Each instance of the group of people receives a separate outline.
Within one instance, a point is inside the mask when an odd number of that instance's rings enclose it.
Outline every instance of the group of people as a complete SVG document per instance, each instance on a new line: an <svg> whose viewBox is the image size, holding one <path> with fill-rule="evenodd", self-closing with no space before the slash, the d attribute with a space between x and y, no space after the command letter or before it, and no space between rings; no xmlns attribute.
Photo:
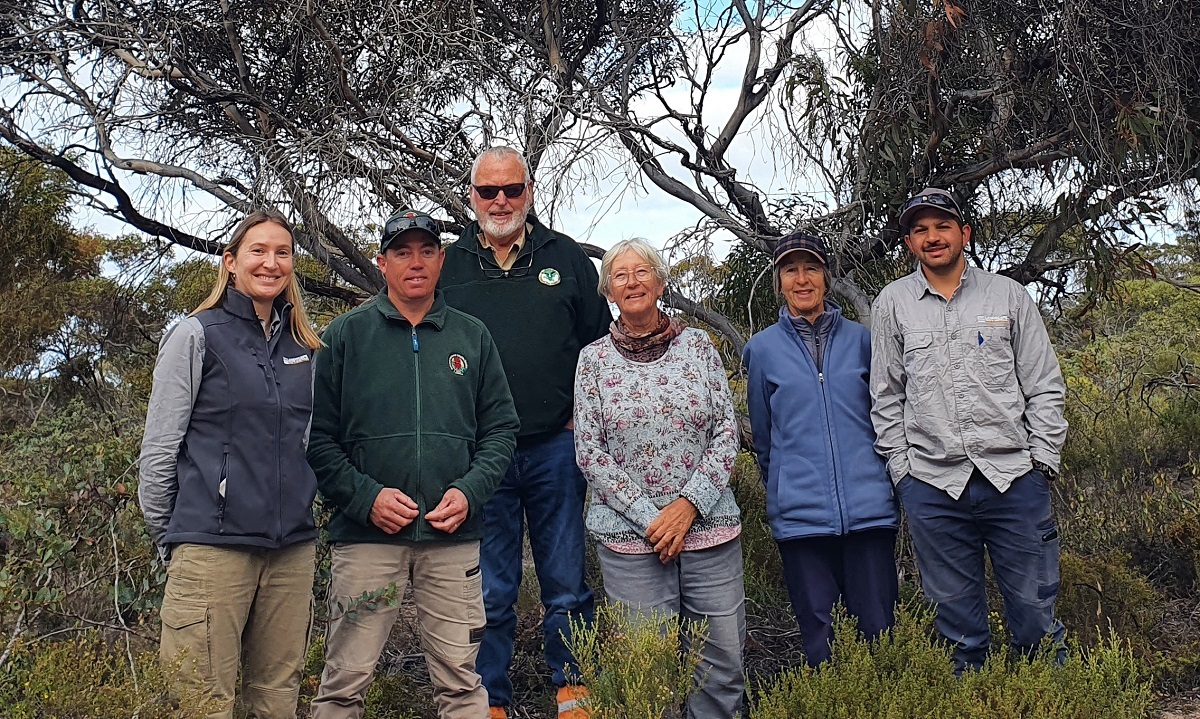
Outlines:
<svg viewBox="0 0 1200 719"><path fill-rule="evenodd" d="M569 647L572 628L592 622L594 598L585 578L587 537L594 539L607 597L634 617L703 619L707 626L689 717L733 718L743 709L745 620L739 509L729 484L740 440L727 375L708 334L661 310L669 269L654 247L639 238L618 242L596 267L574 240L545 226L531 212L534 187L525 158L507 146L485 150L470 168L470 205L477 219L445 247L437 223L424 212L401 210L386 220L376 261L385 283L377 297L335 319L318 338L306 318L293 265L294 240L288 220L274 212L253 212L233 231L210 296L162 340L143 440L139 498L168 577L162 608L161 658L177 672L178 692L205 699L209 718L231 718L236 693L251 717L294 717L310 629L316 528L311 506L318 491L332 514L325 529L332 549L324 668L312 708L313 719L362 717L367 689L409 586L439 716L448 719L506 718L514 700L510 676L526 531L541 594L545 654L562 719L588 717L588 695ZM1063 629L1052 614L1058 579L1058 542L1048 492L1065 434L1062 378L1037 307L1018 283L967 266L964 253L971 231L950 194L929 188L906 203L899 220L919 268L886 288L875 303L871 330L848 319L830 299L830 260L822 239L798 232L777 242L773 285L784 303L777 323L752 337L745 350L748 409L767 505L806 659L814 667L830 657L833 606L841 601L868 637L890 628L898 592L894 550L901 503L914 539L924 592L937 606L937 628L953 646L956 669L981 666L989 645L983 552L990 554L1017 649L1031 653L1048 634L1061 653Z"/></svg>
<svg viewBox="0 0 1200 719"><path fill-rule="evenodd" d="M800 232L783 238L774 250L774 287L785 303L776 324L751 337L744 354L753 442L767 495L767 512L808 664L815 666L831 656L833 606L840 600L866 636L873 637L891 626L898 592L894 553L901 504L914 545L923 593L936 607L936 628L952 646L956 673L983 666L990 640L986 593L985 550L1003 599L1013 649L1029 656L1047 636L1059 661L1065 658L1064 629L1052 612L1059 585L1059 544L1048 482L1056 477L1067 427L1064 416L1065 390L1057 359L1035 301L1018 282L967 265L965 254L972 233L951 193L929 187L905 202L898 220L908 249L918 261L915 271L883 288L873 305L870 330L842 316L840 308L826 297L832 283L827 251L821 239Z"/></svg>

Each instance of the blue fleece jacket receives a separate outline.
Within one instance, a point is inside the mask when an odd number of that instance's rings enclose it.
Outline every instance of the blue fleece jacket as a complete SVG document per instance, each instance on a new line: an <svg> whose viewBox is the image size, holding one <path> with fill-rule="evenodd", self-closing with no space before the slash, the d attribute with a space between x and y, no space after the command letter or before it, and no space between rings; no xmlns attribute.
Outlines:
<svg viewBox="0 0 1200 719"><path fill-rule="evenodd" d="M778 541L808 537L837 536L861 530L898 527L898 511L883 459L873 451L875 436L870 417L870 334L868 328L844 318L836 305L827 302L826 312L832 314L820 373L810 351L785 312L776 324L756 334L747 344L742 358L748 372L748 405L755 448L767 493L767 514L773 537Z"/></svg>

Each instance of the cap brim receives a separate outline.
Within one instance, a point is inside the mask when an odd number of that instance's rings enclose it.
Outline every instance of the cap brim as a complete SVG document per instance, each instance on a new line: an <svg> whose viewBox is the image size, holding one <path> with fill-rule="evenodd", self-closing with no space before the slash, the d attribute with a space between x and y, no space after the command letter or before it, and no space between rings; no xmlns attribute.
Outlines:
<svg viewBox="0 0 1200 719"><path fill-rule="evenodd" d="M962 219L961 215L950 209L931 203L920 203L909 208L901 214L898 223L902 230L907 231L910 222L913 216L924 210L931 209L940 212L957 220L961 223Z"/></svg>
<svg viewBox="0 0 1200 719"><path fill-rule="evenodd" d="M441 239L439 235L427 229L418 226L414 226L395 234L385 242L381 243L380 248L380 252L382 252L402 238L413 232L419 232L429 237L435 244L441 245Z"/></svg>
<svg viewBox="0 0 1200 719"><path fill-rule="evenodd" d="M804 248L796 248L787 251L775 258L773 265L777 266L788 256L798 252L803 252L810 255L823 265L828 264L821 257L819 254L812 250Z"/></svg>

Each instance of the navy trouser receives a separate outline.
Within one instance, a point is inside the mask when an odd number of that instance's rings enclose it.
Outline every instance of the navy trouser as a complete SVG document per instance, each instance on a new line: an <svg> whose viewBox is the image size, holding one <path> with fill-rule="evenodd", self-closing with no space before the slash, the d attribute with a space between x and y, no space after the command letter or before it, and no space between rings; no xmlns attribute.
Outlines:
<svg viewBox="0 0 1200 719"><path fill-rule="evenodd" d="M896 529L882 528L861 531L839 536L802 538L778 542L783 565L785 581L800 632L806 662L813 668L830 658L833 635L832 610L840 598L849 614L857 618L859 630L869 638L874 638L894 624L894 610L898 597L898 585L894 554Z"/></svg>
<svg viewBox="0 0 1200 719"><path fill-rule="evenodd" d="M594 607L593 593L585 582L585 532L583 515L587 484L576 463L573 430L564 430L539 441L520 440L508 471L484 509L484 531L480 549L484 602L487 622L476 664L492 706L510 706L514 687L507 673L511 664L517 619L515 608L523 572L523 533L526 520L544 608L543 627L545 658L557 687L567 684L568 674L578 676L578 668L562 637L570 635L570 618L592 622Z"/></svg>
<svg viewBox="0 0 1200 719"><path fill-rule="evenodd" d="M1052 512L1048 479L1035 469L1016 479L1003 494L976 469L957 501L944 491L906 475L897 487L915 546L923 590L928 599L937 604L936 624L940 634L955 645L953 654L956 670L982 667L990 644L984 554L986 548L1003 601L1013 649L1028 654L1034 652L1047 634L1055 644L1059 661L1065 660L1064 627L1054 616L1053 607L1059 586L1059 538Z"/></svg>

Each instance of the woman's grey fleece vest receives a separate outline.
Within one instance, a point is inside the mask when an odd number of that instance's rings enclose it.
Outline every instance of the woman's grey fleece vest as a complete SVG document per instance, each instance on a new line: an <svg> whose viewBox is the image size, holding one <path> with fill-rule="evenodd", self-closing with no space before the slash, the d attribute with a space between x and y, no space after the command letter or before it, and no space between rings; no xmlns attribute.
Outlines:
<svg viewBox="0 0 1200 719"><path fill-rule="evenodd" d="M291 305L280 299L275 303L280 319L279 328L268 341L249 298L230 288L222 306L196 314L204 329L203 373L187 432L180 447L177 467L178 493L164 542L171 544L186 543L243 545L278 548L316 537L312 506L316 490L315 478L305 459L306 436L312 411L312 351L293 340L289 323Z"/></svg>

